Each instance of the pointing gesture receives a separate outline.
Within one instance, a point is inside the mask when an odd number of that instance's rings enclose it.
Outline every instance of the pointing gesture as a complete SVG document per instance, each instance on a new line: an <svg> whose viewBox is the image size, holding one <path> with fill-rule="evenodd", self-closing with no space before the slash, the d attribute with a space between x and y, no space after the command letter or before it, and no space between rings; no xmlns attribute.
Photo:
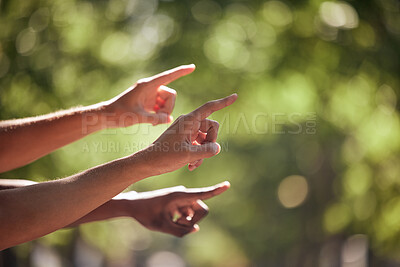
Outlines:
<svg viewBox="0 0 400 267"><path fill-rule="evenodd" d="M124 127L139 123L151 123L154 125L171 122L172 118L171 114L175 105L176 91L165 86L173 81L194 71L195 67L192 63L192 65L183 65L148 78L141 79L135 84L116 97L106 102L105 113L112 116L113 127Z"/></svg>
<svg viewBox="0 0 400 267"><path fill-rule="evenodd" d="M153 169L153 175L157 175L163 173L170 172L189 164L189 170L193 170L201 164L204 158L209 158L219 153L221 147L216 142L219 126L218 122L206 118L216 111L226 107L234 103L237 98L237 94L233 94L221 99L208 102L190 113L180 116L146 151L151 154L147 157L157 163L157 167Z"/></svg>
<svg viewBox="0 0 400 267"><path fill-rule="evenodd" d="M199 145L209 143L215 143L216 141L219 126L218 122L212 120L206 119L209 116L214 112L219 110L225 107L230 105L236 101L238 95L234 94L230 96L222 99L221 99L208 102L192 112L192 116L197 120L200 121L200 125L199 129L195 128L193 130L192 136L191 140L193 144ZM200 159L190 163L188 167L191 171L198 167L202 164L203 160L204 159ZM192 139L196 136L195 140ZM218 148L219 153L220 148Z"/></svg>
<svg viewBox="0 0 400 267"><path fill-rule="evenodd" d="M176 236L181 237L189 233L196 232L199 230L198 222L208 214L208 206L202 201L221 194L227 190L230 186L229 182L225 182L214 186L203 188L194 188L188 189L182 186L175 187L137 194L133 196L132 201L128 199L126 208L128 215L138 220L141 224L149 229L171 234ZM129 193L125 194L129 197Z"/></svg>

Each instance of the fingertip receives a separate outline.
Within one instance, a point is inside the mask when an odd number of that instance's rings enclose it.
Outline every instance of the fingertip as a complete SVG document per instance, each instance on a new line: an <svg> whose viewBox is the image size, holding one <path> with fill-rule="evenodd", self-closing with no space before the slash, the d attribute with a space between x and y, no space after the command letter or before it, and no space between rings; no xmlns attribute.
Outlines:
<svg viewBox="0 0 400 267"><path fill-rule="evenodd" d="M215 151L215 155L219 154L221 152L221 148L220 144L216 143L215 143L217 146L213 148Z"/></svg>
<svg viewBox="0 0 400 267"><path fill-rule="evenodd" d="M209 156L214 156L220 153L221 149L221 147L218 143L214 142L215 143L208 143L201 146L205 146L204 148L209 152L207 153L211 153L213 154Z"/></svg>
<svg viewBox="0 0 400 267"><path fill-rule="evenodd" d="M219 194L224 192L225 191L230 188L230 183L227 181L223 181L225 182L220 183L215 186L215 189L220 190L222 190Z"/></svg>
<svg viewBox="0 0 400 267"><path fill-rule="evenodd" d="M231 104L232 104L236 101L238 97L237 93L234 93L229 96L229 97L231 101L230 105Z"/></svg>
<svg viewBox="0 0 400 267"><path fill-rule="evenodd" d="M167 121L167 123L169 123L173 122L173 116L171 115L169 115Z"/></svg>
<svg viewBox="0 0 400 267"><path fill-rule="evenodd" d="M193 232L194 233L199 231L200 229L199 225L198 224L194 224L193 227L192 233Z"/></svg>
<svg viewBox="0 0 400 267"><path fill-rule="evenodd" d="M195 64L191 63L193 64L183 65L179 68L189 71L189 73L193 72L196 68Z"/></svg>
<svg viewBox="0 0 400 267"><path fill-rule="evenodd" d="M222 188L223 187L230 188L231 185L229 181L225 181L220 184Z"/></svg>

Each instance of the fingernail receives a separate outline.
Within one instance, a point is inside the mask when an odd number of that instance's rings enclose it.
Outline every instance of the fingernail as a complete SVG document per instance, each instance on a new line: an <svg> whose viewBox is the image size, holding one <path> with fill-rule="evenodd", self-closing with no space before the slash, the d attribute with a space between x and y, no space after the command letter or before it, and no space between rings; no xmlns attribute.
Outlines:
<svg viewBox="0 0 400 267"><path fill-rule="evenodd" d="M212 143L210 148L213 154L217 154L219 149L218 144L216 143Z"/></svg>
<svg viewBox="0 0 400 267"><path fill-rule="evenodd" d="M230 187L230 183L228 181L224 181L224 182L218 184L214 187L223 187L227 186L229 188Z"/></svg>
<svg viewBox="0 0 400 267"><path fill-rule="evenodd" d="M221 150L221 146L217 143L215 143L215 145L213 147L213 153L215 154L219 154Z"/></svg>
<svg viewBox="0 0 400 267"><path fill-rule="evenodd" d="M192 64L183 65L184 68L196 68L195 64L192 63Z"/></svg>

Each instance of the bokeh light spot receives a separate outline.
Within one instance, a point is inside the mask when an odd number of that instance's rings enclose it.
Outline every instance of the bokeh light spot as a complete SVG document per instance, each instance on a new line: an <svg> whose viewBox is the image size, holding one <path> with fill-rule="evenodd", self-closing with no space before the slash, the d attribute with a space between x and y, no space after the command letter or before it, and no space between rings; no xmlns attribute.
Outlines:
<svg viewBox="0 0 400 267"><path fill-rule="evenodd" d="M350 4L343 2L325 2L321 4L319 12L323 22L332 27L339 28L356 28L358 25L358 15L356 11Z"/></svg>
<svg viewBox="0 0 400 267"><path fill-rule="evenodd" d="M40 8L32 14L29 21L29 25L34 31L38 32L43 30L48 26L50 17L50 12L48 8Z"/></svg>
<svg viewBox="0 0 400 267"><path fill-rule="evenodd" d="M103 42L101 46L101 56L106 62L113 63L117 63L123 59L128 54L130 43L130 39L127 34L121 33L122 32L118 32L116 33L110 34Z"/></svg>
<svg viewBox="0 0 400 267"><path fill-rule="evenodd" d="M157 15L151 17L146 20L143 26L141 31L144 36L147 40L156 44L164 42L171 36L174 31L174 22L172 18L166 15Z"/></svg>
<svg viewBox="0 0 400 267"><path fill-rule="evenodd" d="M370 48L374 47L376 43L376 36L374 30L369 24L365 23L361 23L359 27L358 28L354 30L353 35L356 42L356 43L360 45L361 47Z"/></svg>
<svg viewBox="0 0 400 267"><path fill-rule="evenodd" d="M350 223L351 219L351 212L350 208L346 205L342 203L336 203L329 207L326 211L324 215L324 226L327 231L331 233L336 233L340 231L344 228Z"/></svg>
<svg viewBox="0 0 400 267"><path fill-rule="evenodd" d="M354 214L357 219L361 221L369 218L375 213L376 205L376 195L372 192L370 192L363 195L355 198L353 205Z"/></svg>
<svg viewBox="0 0 400 267"><path fill-rule="evenodd" d="M346 172L343 180L344 186L349 195L360 195L365 194L372 184L372 176L370 168L365 164L357 164L359 165L355 165Z"/></svg>
<svg viewBox="0 0 400 267"><path fill-rule="evenodd" d="M289 7L284 3L280 1L267 1L264 5L263 10L263 14L265 19L271 24L278 27L284 27L292 23L293 18L292 17L292 13Z"/></svg>
<svg viewBox="0 0 400 267"><path fill-rule="evenodd" d="M286 208L294 208L302 204L305 200L307 196L308 192L308 184L305 178L301 176L295 175L286 177L279 185L278 190L278 198L282 205Z"/></svg>
<svg viewBox="0 0 400 267"><path fill-rule="evenodd" d="M368 267L368 239L366 235L357 234L349 237L343 245L342 248L341 258L343 267Z"/></svg>
<svg viewBox="0 0 400 267"><path fill-rule="evenodd" d="M23 30L18 34L16 41L16 48L18 52L18 53L23 54L23 55L28 53L35 47L36 41L36 35L34 31L30 28Z"/></svg>
<svg viewBox="0 0 400 267"><path fill-rule="evenodd" d="M174 253L166 251L162 251L160 252L154 253L147 261L146 267L168 267L172 266L177 267L186 267L185 263L182 258L178 255Z"/></svg>

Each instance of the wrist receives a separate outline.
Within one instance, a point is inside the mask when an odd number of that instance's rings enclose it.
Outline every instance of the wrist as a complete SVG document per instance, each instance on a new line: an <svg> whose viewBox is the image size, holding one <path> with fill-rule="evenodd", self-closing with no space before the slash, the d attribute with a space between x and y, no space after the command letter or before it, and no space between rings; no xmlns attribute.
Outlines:
<svg viewBox="0 0 400 267"><path fill-rule="evenodd" d="M131 156L139 157L140 159L142 172L145 177L145 178L159 175L164 173L166 172L162 170L160 163L162 160L162 155L160 155L160 148L158 148L153 144L149 145L149 146L142 150L137 152L133 155Z"/></svg>
<svg viewBox="0 0 400 267"><path fill-rule="evenodd" d="M112 199L107 203L109 204L108 206L109 210L110 218L123 217L130 217L129 200L125 199Z"/></svg>
<svg viewBox="0 0 400 267"><path fill-rule="evenodd" d="M104 128L118 128L131 126L140 122L140 116L135 108L131 108L127 109L127 108L114 101L105 101L98 104L99 120Z"/></svg>
<svg viewBox="0 0 400 267"><path fill-rule="evenodd" d="M152 156L150 152L147 148L145 148L130 155L126 157L120 159L123 166L127 166L126 170L130 175L134 179L129 182L132 184L139 181L144 179L155 175L154 169L156 168L156 160Z"/></svg>
<svg viewBox="0 0 400 267"><path fill-rule="evenodd" d="M110 200L114 203L114 209L118 217L133 217L134 211L136 208L137 197L138 193L134 191L128 191L130 192L121 193L116 196Z"/></svg>

